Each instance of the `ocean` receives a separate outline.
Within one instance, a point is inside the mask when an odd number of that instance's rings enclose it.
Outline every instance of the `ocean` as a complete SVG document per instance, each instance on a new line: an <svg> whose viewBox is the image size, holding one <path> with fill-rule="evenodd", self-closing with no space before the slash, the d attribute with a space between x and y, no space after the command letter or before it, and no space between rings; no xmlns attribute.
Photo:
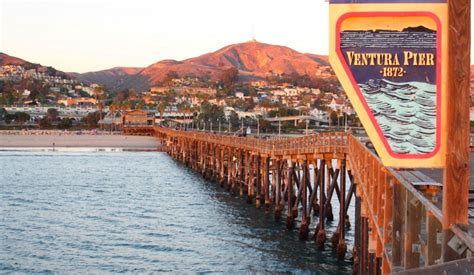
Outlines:
<svg viewBox="0 0 474 275"><path fill-rule="evenodd" d="M150 152L30 152L0 151L0 273L72 273L165 272L182 273L209 272L280 272L338 274L351 272L350 252L344 261L339 261L328 243L324 251L317 250L314 241L299 241L297 230L287 231L283 216L281 222L274 222L272 213L268 214L211 182L162 153ZM328 231L334 233L336 222L328 224ZM312 218L311 233L313 233L317 218ZM348 231L348 238L353 239L353 229ZM335 203L334 214L338 211Z"/></svg>

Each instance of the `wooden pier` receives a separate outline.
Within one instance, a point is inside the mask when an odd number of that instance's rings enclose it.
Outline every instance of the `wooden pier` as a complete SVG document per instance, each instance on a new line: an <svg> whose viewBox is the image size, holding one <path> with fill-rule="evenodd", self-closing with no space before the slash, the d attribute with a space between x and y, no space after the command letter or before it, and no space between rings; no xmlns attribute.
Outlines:
<svg viewBox="0 0 474 275"><path fill-rule="evenodd" d="M213 181L273 216L277 222L283 217L288 230L297 230L301 240L311 240L320 249L334 249L339 259L347 256L346 230L354 226L355 234L352 255L354 274L382 274L398 272L422 272L429 267L431 271L474 270L474 263L471 258L474 246L472 226L451 224L449 229L453 236L448 240L443 240L442 184L431 179L421 172L412 170L396 170L384 167L374 151L367 148L359 138L345 133L328 133L292 138L260 140L254 137L239 137L194 131L182 131L159 127L140 129L129 129L128 133L149 135L151 129L170 156L202 174L206 179ZM348 209L351 203L355 204L355 225L349 223ZM337 230L330 235L326 228L326 222L337 223ZM454 267L444 258L445 253L458 255L448 261L457 260ZM339 213L333 212L335 200L338 204ZM449 252L441 247L444 242L448 243Z"/></svg>

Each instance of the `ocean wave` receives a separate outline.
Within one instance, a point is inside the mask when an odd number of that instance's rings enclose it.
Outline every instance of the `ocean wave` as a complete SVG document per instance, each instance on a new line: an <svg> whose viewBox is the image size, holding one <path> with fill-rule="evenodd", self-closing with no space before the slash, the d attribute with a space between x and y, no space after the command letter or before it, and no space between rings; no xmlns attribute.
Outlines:
<svg viewBox="0 0 474 275"><path fill-rule="evenodd" d="M422 82L403 82L399 83L383 79L372 79L364 83L358 84L372 112L391 148L395 153L404 154L424 154L432 152L436 145L436 120L437 116L436 107L436 85Z"/></svg>

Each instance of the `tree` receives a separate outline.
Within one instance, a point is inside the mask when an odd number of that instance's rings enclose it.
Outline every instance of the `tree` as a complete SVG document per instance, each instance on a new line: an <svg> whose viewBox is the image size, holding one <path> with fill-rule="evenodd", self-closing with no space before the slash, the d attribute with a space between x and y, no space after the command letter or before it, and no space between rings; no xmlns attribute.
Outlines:
<svg viewBox="0 0 474 275"><path fill-rule="evenodd" d="M17 97L11 92L2 92L0 98L0 104L3 105L12 105L17 101Z"/></svg>
<svg viewBox="0 0 474 275"><path fill-rule="evenodd" d="M50 128L51 127L51 123L49 119L46 117L45 117L39 120L39 128L42 129Z"/></svg>
<svg viewBox="0 0 474 275"><path fill-rule="evenodd" d="M49 108L47 111L47 115L46 113L47 119L50 119L48 120L53 121L57 120L57 118L59 114L58 110L54 108Z"/></svg>
<svg viewBox="0 0 474 275"><path fill-rule="evenodd" d="M338 116L336 112L332 110L330 113L330 121L333 126L336 126L338 123Z"/></svg>
<svg viewBox="0 0 474 275"><path fill-rule="evenodd" d="M114 100L114 101L121 102L127 100L128 100L128 99L130 95L130 91L127 89L128 90L123 90L118 92L115 97Z"/></svg>
<svg viewBox="0 0 474 275"><path fill-rule="evenodd" d="M28 121L30 120L30 115L24 112L18 112L16 113L15 114L16 120L18 123L23 124Z"/></svg>
<svg viewBox="0 0 474 275"><path fill-rule="evenodd" d="M273 110L269 112L268 113L268 117L277 117L275 116L282 117L291 116L295 116L299 115L299 114L298 110L290 108L282 107L280 108L277 109L279 110Z"/></svg>
<svg viewBox="0 0 474 275"><path fill-rule="evenodd" d="M8 113L5 108L0 108L0 121L3 120L5 120L5 118Z"/></svg>
<svg viewBox="0 0 474 275"><path fill-rule="evenodd" d="M171 70L169 71L168 71L165 77L162 82L164 84L162 85L167 85L171 84L173 79L177 79L180 78L176 71Z"/></svg>
<svg viewBox="0 0 474 275"><path fill-rule="evenodd" d="M160 118L163 119L163 116L166 109L168 105L168 102L164 100L163 100L159 103L158 107L160 114Z"/></svg>
<svg viewBox="0 0 474 275"><path fill-rule="evenodd" d="M90 113L85 117L81 120L90 128L97 128L99 119L100 119L100 115L99 112L93 112L95 113Z"/></svg>
<svg viewBox="0 0 474 275"><path fill-rule="evenodd" d="M135 109L140 110L144 109L145 107L145 102L142 100L140 100L140 102L139 100L135 106Z"/></svg>
<svg viewBox="0 0 474 275"><path fill-rule="evenodd" d="M239 127L239 123L240 123L238 114L235 111L231 111L229 115L229 122L231 123L232 127Z"/></svg>
<svg viewBox="0 0 474 275"><path fill-rule="evenodd" d="M271 132L274 128L269 121L261 118L259 118L259 122L260 132Z"/></svg>
<svg viewBox="0 0 474 275"><path fill-rule="evenodd" d="M219 121L224 122L225 118L224 110L222 106L215 105L208 102L204 102L201 106L200 114L198 116L198 120L200 120L206 122L211 122L215 124L213 125L217 125L216 123Z"/></svg>
<svg viewBox="0 0 474 275"><path fill-rule="evenodd" d="M220 79L222 83L224 86L224 88L230 90L232 87L237 81L239 77L239 72L235 67L231 67L231 68L224 70L224 72L222 74Z"/></svg>
<svg viewBox="0 0 474 275"><path fill-rule="evenodd" d="M68 118L63 118L65 119L62 119L58 125L58 129L69 129L72 125L72 119Z"/></svg>
<svg viewBox="0 0 474 275"><path fill-rule="evenodd" d="M94 86L93 93L94 94L96 101L97 99L97 106L99 113L99 120L102 120L102 111L104 107L104 101L106 97L105 90L103 86L99 86L99 85L95 87Z"/></svg>

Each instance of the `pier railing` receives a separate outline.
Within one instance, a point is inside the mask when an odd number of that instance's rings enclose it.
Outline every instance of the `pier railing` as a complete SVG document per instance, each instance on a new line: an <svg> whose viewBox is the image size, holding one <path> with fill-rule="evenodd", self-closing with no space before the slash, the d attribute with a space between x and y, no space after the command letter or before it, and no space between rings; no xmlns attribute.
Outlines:
<svg viewBox="0 0 474 275"><path fill-rule="evenodd" d="M203 141L211 141L218 145L248 150L262 154L277 156L286 156L307 154L330 153L346 153L347 143L347 134L342 132L334 132L322 134L316 134L292 138L278 139L262 139L254 137L241 137L230 135L223 135L215 133L192 131L179 131L167 128L155 127L155 132L160 133L165 136Z"/></svg>
<svg viewBox="0 0 474 275"><path fill-rule="evenodd" d="M442 248L442 221L441 200L442 184L435 182L419 171L409 170L400 170L384 167L374 152L368 149L358 140L350 135L348 145L348 158L351 170L357 184L357 194L361 199L361 214L363 226L369 227L369 239L367 243L362 242L364 232L357 233L355 241L360 250L358 254L361 263L360 268L370 268L371 258L381 259L381 266L383 273L393 272L441 264ZM451 239L461 257L469 257L474 250L474 239L457 225L452 225L450 229L455 237ZM368 270L359 270L363 273Z"/></svg>
<svg viewBox="0 0 474 275"><path fill-rule="evenodd" d="M339 255L344 255L344 227L348 206L354 193L356 198L355 209L355 235L353 256L354 271L360 274L378 274L443 266L443 243L447 245L459 255L458 259L471 257L474 250L474 239L467 233L468 229L454 224L450 226L451 235L443 234L442 185L416 170L398 170L383 166L377 155L355 136L344 133L327 133L284 139L261 139L253 137L239 137L205 132L181 131L155 126L154 133L168 148L170 155L201 172L208 178L222 183L227 182L230 190L236 190L240 184L240 194L247 194L250 200L255 197L257 206L264 199L266 208L273 206L275 213L280 213L284 207L283 197L287 203L287 227L292 229L295 218L302 215L300 223L300 235L307 235L310 211L319 212L319 217L324 217L331 211L331 197L335 194L340 204L339 226L333 237L333 247L337 247ZM324 219L320 218L314 234L318 247L324 247ZM346 173L351 186L346 195ZM314 172L314 177L310 178L310 166ZM332 167L332 160L337 161L337 167Z"/></svg>

